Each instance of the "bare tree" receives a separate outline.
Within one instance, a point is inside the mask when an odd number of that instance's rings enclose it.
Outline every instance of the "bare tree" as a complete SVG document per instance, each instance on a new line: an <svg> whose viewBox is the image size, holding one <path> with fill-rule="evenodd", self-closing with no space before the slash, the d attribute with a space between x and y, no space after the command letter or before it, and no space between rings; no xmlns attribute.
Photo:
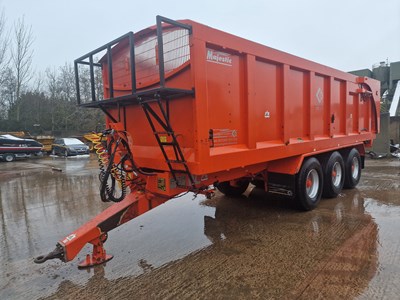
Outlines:
<svg viewBox="0 0 400 300"><path fill-rule="evenodd" d="M59 70L59 84L61 89L61 93L63 97L64 98L68 101L76 103L76 95L75 78L75 74L73 65L65 62L64 66L60 67Z"/></svg>
<svg viewBox="0 0 400 300"><path fill-rule="evenodd" d="M56 70L54 67L53 69L47 68L46 71L47 83L48 97L50 101L51 105L51 121L52 127L51 125L51 130L54 131L55 126L55 113L54 115L55 109L55 101L58 93L57 78L58 75Z"/></svg>
<svg viewBox="0 0 400 300"><path fill-rule="evenodd" d="M0 10L0 84L3 82L6 71L9 61L8 57L7 52L9 41L9 37L6 31L6 21L5 17L4 10Z"/></svg>
<svg viewBox="0 0 400 300"><path fill-rule="evenodd" d="M9 70L8 66L9 62L9 58L7 48L8 50L9 39L8 35L6 31L6 21L4 11L2 8L0 11L0 119L5 118L7 114L8 103L8 99L5 93L5 85L7 78L7 74Z"/></svg>
<svg viewBox="0 0 400 300"><path fill-rule="evenodd" d="M32 91L36 93L44 93L46 88L45 79L45 75L46 75L43 71L39 71L34 78L34 80L32 86Z"/></svg>
<svg viewBox="0 0 400 300"><path fill-rule="evenodd" d="M18 100L20 99L22 87L29 82L33 75L32 70L32 65L33 51L32 47L34 42L31 26L28 27L25 23L24 18L17 21L14 25L13 36L13 46L11 49L11 61L16 80L15 92L16 110L16 120L19 121L20 120L19 109L19 105Z"/></svg>
<svg viewBox="0 0 400 300"><path fill-rule="evenodd" d="M11 103L14 103L15 94L14 90L16 83L15 78L11 69L9 68L5 68L3 72L3 79L0 85L0 119L9 119L10 117L9 111L11 106Z"/></svg>

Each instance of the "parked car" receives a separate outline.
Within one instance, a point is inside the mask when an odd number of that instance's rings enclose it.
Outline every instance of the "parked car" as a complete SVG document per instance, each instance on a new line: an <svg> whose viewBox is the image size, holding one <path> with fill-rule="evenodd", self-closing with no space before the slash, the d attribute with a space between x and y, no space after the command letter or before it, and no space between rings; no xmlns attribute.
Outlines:
<svg viewBox="0 0 400 300"><path fill-rule="evenodd" d="M76 138L56 138L53 143L52 146L51 154L53 155L70 156L76 155L89 154L89 147L83 143L83 142Z"/></svg>
<svg viewBox="0 0 400 300"><path fill-rule="evenodd" d="M16 158L25 158L29 157L33 154L36 155L40 155L42 150L43 146L42 144L32 139L24 139L8 134L0 135L0 160L3 160L7 162L11 162Z"/></svg>

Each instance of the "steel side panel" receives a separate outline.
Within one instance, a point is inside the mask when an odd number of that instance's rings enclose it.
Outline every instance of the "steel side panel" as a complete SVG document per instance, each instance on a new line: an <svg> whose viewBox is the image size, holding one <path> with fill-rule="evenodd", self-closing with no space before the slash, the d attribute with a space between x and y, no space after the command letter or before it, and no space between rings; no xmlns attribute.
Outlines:
<svg viewBox="0 0 400 300"><path fill-rule="evenodd" d="M364 125L362 131L352 125L360 110L367 114L370 109L370 102L362 102L359 95L354 93L358 87L355 76L266 47L228 34L193 22L193 34L196 39L206 43L206 53L195 53L196 60L206 60L207 71L201 74L195 70L195 76L205 77L207 99L197 97L198 87L196 86L196 102L207 101L208 116L204 116L208 121L208 127L198 129L203 141L207 137L209 129L215 126L237 130L239 136L237 145L229 145L211 148L202 157L207 159L193 166L193 172L197 174L210 173L242 167L289 157L356 145L365 141L374 139L375 135L370 124L365 119L371 120L371 113L361 121ZM211 66L212 62L207 61L207 48L229 54L232 59L231 66L224 65ZM378 83L370 81L375 94L379 95ZM244 99L237 99L238 94ZM237 78L244 81L238 83Z"/></svg>
<svg viewBox="0 0 400 300"><path fill-rule="evenodd" d="M356 145L375 138L372 120L371 101L363 101L357 91L356 76L261 45L188 20L181 21L192 26L193 32L190 38L190 65L166 80L166 86L194 90L196 95L170 100L171 124L183 149L184 154L191 172L197 175L221 172L285 158L321 151ZM126 106L126 118L118 115L117 109L111 110L111 114L117 119L125 122L127 131L131 133L135 145L132 150L137 164L143 167L168 170L167 166L143 113L139 105ZM218 141L217 146L211 147L210 129L227 131L233 135L229 139L225 136ZM377 106L379 109L379 81L368 79Z"/></svg>

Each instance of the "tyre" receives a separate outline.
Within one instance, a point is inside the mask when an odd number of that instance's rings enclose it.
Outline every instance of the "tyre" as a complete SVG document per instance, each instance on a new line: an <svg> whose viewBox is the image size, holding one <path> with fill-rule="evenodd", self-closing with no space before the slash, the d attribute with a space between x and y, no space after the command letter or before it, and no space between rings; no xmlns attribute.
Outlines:
<svg viewBox="0 0 400 300"><path fill-rule="evenodd" d="M324 180L323 193L323 197L329 198L333 198L338 196L338 195L342 190L344 183L345 173L344 162L342 157L339 152L334 151L331 155L324 169Z"/></svg>
<svg viewBox="0 0 400 300"><path fill-rule="evenodd" d="M346 159L345 164L345 174L344 187L348 189L352 189L356 187L359 182L361 175L361 158L359 153L357 149L353 148L349 153Z"/></svg>
<svg viewBox="0 0 400 300"><path fill-rule="evenodd" d="M316 158L313 157L306 160L303 164L299 173L298 173L296 185L297 197L298 203L301 209L308 211L313 209L317 206L320 201L322 195L323 185L323 175L322 168L319 162Z"/></svg>
<svg viewBox="0 0 400 300"><path fill-rule="evenodd" d="M64 157L68 157L68 151L65 149L63 152Z"/></svg>
<svg viewBox="0 0 400 300"><path fill-rule="evenodd" d="M15 155L13 154L4 154L3 157L4 161L9 162L10 162L14 161L15 157Z"/></svg>
<svg viewBox="0 0 400 300"><path fill-rule="evenodd" d="M231 185L232 184L228 181L225 182L221 182L217 185L217 189L225 195L228 196L239 196L243 194L245 192L249 185L249 181L244 179L241 180L237 180L235 186Z"/></svg>

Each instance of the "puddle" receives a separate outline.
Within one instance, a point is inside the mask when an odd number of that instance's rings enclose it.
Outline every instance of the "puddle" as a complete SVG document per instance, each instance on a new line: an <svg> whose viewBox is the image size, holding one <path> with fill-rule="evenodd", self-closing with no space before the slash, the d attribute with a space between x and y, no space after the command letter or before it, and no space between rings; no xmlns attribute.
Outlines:
<svg viewBox="0 0 400 300"><path fill-rule="evenodd" d="M12 167L7 163L8 171L15 176L0 176L0 265L3 272L0 275L0 299L20 297L34 299L51 294L66 279L77 284L83 284L91 278L91 273L77 270L78 258L68 265L55 260L43 265L33 264L33 257L46 253L53 249L57 241L71 232L110 205L100 202L98 187L98 166L95 158L83 160L69 160L49 157L33 161L16 161ZM210 245L211 241L204 235L204 216L214 216L214 208L199 204L205 197L200 196L193 200L193 195L189 194L183 197L172 200L152 211L116 229L109 236L106 246L108 253L115 255L114 259L107 264L106 276L111 280L127 275L138 275L176 260ZM83 259L86 254L92 251L88 246L77 256ZM63 172L56 172L51 168L59 168Z"/></svg>
<svg viewBox="0 0 400 300"><path fill-rule="evenodd" d="M229 198L219 194L210 201L199 195L195 200L191 194L172 200L110 232L106 246L107 252L115 256L108 264L86 271L78 270L77 265L91 249L87 246L73 262L67 264L54 260L39 266L33 263L33 257L52 251L57 241L100 212L109 205L101 202L98 195L98 170L96 158L70 159L48 157L39 159L0 165L0 299L17 298L81 299L96 298L134 298L138 299L161 298L213 298L217 296L228 298L363 298L396 298L400 291L399 265L400 237L398 221L400 216L399 181L399 164L388 162L367 162L370 168L365 170L358 189L343 191L337 199L323 199L319 207L311 212L298 212L290 201L268 197L256 188L249 197ZM63 170L55 173L53 167Z"/></svg>
<svg viewBox="0 0 400 300"><path fill-rule="evenodd" d="M371 215L379 230L378 243L378 249L377 247L379 265L376 274L369 284L368 287L360 297L360 299L368 299L379 298L383 295L388 299L398 299L400 278L400 223L398 222L400 218L400 206L384 203L368 197L365 201L365 210ZM396 197L400 197L398 193ZM400 202L398 198L396 202Z"/></svg>

